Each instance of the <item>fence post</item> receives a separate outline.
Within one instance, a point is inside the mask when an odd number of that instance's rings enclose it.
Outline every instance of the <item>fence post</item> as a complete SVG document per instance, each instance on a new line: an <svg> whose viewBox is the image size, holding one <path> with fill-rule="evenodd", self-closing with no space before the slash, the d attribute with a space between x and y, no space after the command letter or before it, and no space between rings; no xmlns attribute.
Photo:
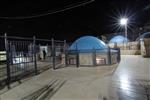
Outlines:
<svg viewBox="0 0 150 100"><path fill-rule="evenodd" d="M52 40L52 58L53 68L55 71L55 48L54 43L54 39L52 37L51 42Z"/></svg>
<svg viewBox="0 0 150 100"><path fill-rule="evenodd" d="M121 59L120 48L116 48L118 49L118 61L119 63Z"/></svg>
<svg viewBox="0 0 150 100"><path fill-rule="evenodd" d="M76 65L78 69L79 66L79 53L77 49L76 54Z"/></svg>
<svg viewBox="0 0 150 100"><path fill-rule="evenodd" d="M64 54L66 50L66 40L64 40Z"/></svg>
<svg viewBox="0 0 150 100"><path fill-rule="evenodd" d="M77 43L76 44L76 66L78 69L79 65L79 55Z"/></svg>
<svg viewBox="0 0 150 100"><path fill-rule="evenodd" d="M110 66L111 62L111 54L110 47L108 47L108 63Z"/></svg>
<svg viewBox="0 0 150 100"><path fill-rule="evenodd" d="M68 66L68 54L66 49L65 54L65 66Z"/></svg>
<svg viewBox="0 0 150 100"><path fill-rule="evenodd" d="M7 62L6 60L7 64L7 78L6 83L8 87L9 90L10 88L10 83L11 79L10 72L10 66L9 62L10 64L9 60L10 61L9 57L9 53L8 46L7 34L5 32L5 46L6 54L6 58Z"/></svg>
<svg viewBox="0 0 150 100"><path fill-rule="evenodd" d="M93 66L96 66L96 51L94 47L92 51L93 51Z"/></svg>
<svg viewBox="0 0 150 100"><path fill-rule="evenodd" d="M34 59L35 72L35 74L38 74L37 67L36 54L36 37L34 35L33 40L33 47Z"/></svg>
<svg viewBox="0 0 150 100"><path fill-rule="evenodd" d="M67 47L66 40L64 40L64 48L65 60L65 66L69 65L68 64L67 62L68 58L66 57L68 57L67 52L66 48L67 49L66 45Z"/></svg>

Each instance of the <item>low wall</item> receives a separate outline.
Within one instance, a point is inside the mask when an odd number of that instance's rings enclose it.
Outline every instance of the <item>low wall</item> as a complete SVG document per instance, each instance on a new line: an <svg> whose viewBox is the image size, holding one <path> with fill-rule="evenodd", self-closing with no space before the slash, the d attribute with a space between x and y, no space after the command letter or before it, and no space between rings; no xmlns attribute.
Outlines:
<svg viewBox="0 0 150 100"><path fill-rule="evenodd" d="M112 43L108 44L109 47L114 48L120 48L121 55L141 55L140 45L141 44L137 41L133 42L128 42L127 44L125 43L120 44L114 43Z"/></svg>
<svg viewBox="0 0 150 100"><path fill-rule="evenodd" d="M111 48L120 48L122 50L140 50L140 43L137 41L133 42L128 42L127 44L125 43L120 44L119 42L119 44L115 43L110 43L107 45Z"/></svg>
<svg viewBox="0 0 150 100"><path fill-rule="evenodd" d="M121 55L141 55L141 50L121 50L120 53L121 51Z"/></svg>

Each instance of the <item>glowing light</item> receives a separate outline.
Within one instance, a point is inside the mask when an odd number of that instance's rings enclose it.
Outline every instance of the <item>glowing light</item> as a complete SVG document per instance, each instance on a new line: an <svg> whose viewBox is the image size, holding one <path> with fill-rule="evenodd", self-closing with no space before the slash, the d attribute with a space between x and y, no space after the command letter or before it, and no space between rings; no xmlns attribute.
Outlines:
<svg viewBox="0 0 150 100"><path fill-rule="evenodd" d="M102 58L97 57L96 59L96 63L99 64L106 64L105 61L105 60L106 59Z"/></svg>
<svg viewBox="0 0 150 100"><path fill-rule="evenodd" d="M112 14L108 15L110 16L111 19L112 17L112 24L109 25L115 30L119 32L119 31L122 32L124 31L124 28L121 26L124 26L128 28L129 29L134 30L131 28L135 26L134 25L138 22L135 22L136 14L137 16L136 12L133 11L133 9L126 7L128 8L122 9L118 9L118 8L113 10ZM122 21L120 20L123 19ZM126 26L125 24L126 22Z"/></svg>
<svg viewBox="0 0 150 100"><path fill-rule="evenodd" d="M121 18L120 23L122 25L127 25L128 19L126 18Z"/></svg>
<svg viewBox="0 0 150 100"><path fill-rule="evenodd" d="M125 37L127 38L128 37L127 34L127 25L128 19L126 18L122 18L121 17L120 24L125 26ZM126 44L126 48L127 48L127 44ZM128 41L125 42L127 43Z"/></svg>
<svg viewBox="0 0 150 100"><path fill-rule="evenodd" d="M0 61L6 61L6 51L0 51Z"/></svg>

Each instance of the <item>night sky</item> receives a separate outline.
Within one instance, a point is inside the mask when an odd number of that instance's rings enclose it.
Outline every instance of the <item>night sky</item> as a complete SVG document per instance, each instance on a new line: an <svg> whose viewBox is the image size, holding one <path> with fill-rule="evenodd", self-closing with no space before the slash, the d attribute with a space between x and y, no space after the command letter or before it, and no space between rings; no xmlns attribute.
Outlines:
<svg viewBox="0 0 150 100"><path fill-rule="evenodd" d="M144 23L149 21L150 13L150 1L148 0L103 0L105 1L99 0L95 0L95 1L85 5L68 10L57 13L51 14L44 16L29 18L25 18L27 17L40 15L42 14L46 14L53 11L62 9L69 5L77 5L84 2L89 1L87 0L49 0L49 2L43 1L38 1L34 2L25 0L24 1L14 2L16 1L2 2L0 4L0 29L1 35L5 33L5 32L9 33L7 34L13 36L32 37L34 35L39 38L50 38L55 37L53 38L62 40L66 39L68 41L73 41L77 38L84 35L88 35L99 36L102 34L108 34L120 31L122 30L116 30L116 28L114 28L114 19L113 17L119 16L119 14L125 15L125 12L127 17L131 16L131 21L133 21L133 23L131 27L133 29L137 27L142 26ZM11 19L15 17L22 17L19 19Z"/></svg>

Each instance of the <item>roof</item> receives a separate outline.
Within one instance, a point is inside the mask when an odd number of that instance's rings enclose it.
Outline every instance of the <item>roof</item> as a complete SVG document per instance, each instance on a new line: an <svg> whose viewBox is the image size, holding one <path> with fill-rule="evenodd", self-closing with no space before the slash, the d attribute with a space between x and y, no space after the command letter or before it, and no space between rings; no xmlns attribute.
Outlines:
<svg viewBox="0 0 150 100"><path fill-rule="evenodd" d="M74 42L72 44L69 48L69 50L85 50L100 49L104 49L108 48L106 44L104 42L97 38L92 36L85 36L81 37Z"/></svg>
<svg viewBox="0 0 150 100"><path fill-rule="evenodd" d="M146 32L144 33L137 38L136 41L141 40L139 39L150 38L150 32Z"/></svg>
<svg viewBox="0 0 150 100"><path fill-rule="evenodd" d="M125 37L121 35L118 35L114 37L108 42L111 43L124 43L129 41L130 40Z"/></svg>

